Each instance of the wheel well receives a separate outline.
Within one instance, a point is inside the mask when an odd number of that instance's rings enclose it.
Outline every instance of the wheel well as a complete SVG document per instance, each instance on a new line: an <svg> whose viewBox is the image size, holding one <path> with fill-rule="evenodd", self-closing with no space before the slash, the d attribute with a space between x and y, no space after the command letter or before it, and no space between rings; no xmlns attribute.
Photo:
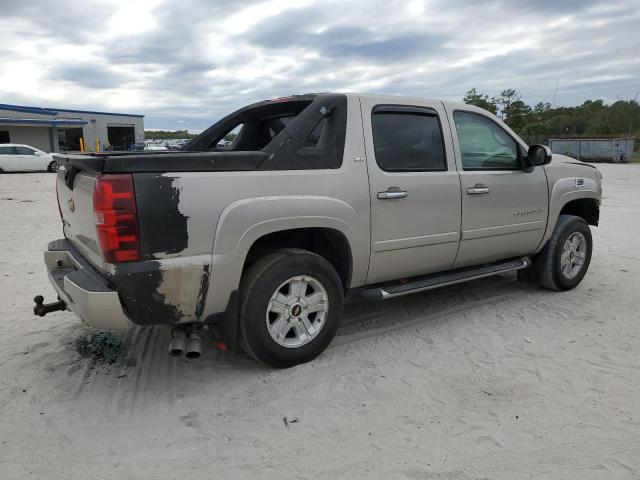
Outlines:
<svg viewBox="0 0 640 480"><path fill-rule="evenodd" d="M321 256L331 263L339 275L345 289L348 287L352 271L352 261L350 247L346 237L339 231L327 228L301 228L275 232L263 236L256 240L251 247L245 260L244 269L263 256L271 251L283 248L301 248L317 254Z"/></svg>
<svg viewBox="0 0 640 480"><path fill-rule="evenodd" d="M584 198L571 201L564 205L560 213L561 214L575 215L584 219L588 224L597 226L599 221L599 203L597 200L589 198Z"/></svg>

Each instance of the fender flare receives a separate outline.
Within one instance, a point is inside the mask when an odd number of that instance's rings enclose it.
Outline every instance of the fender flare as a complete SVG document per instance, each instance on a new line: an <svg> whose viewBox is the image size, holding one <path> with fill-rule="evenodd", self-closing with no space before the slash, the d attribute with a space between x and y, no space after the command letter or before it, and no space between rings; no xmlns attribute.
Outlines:
<svg viewBox="0 0 640 480"><path fill-rule="evenodd" d="M231 292L238 289L246 256L255 241L267 234L287 230L305 228L326 228L335 230L344 235L350 247L352 258L352 286L364 282L368 266L369 256L369 242L368 229L360 225L363 221L352 207L343 201L330 197L303 195L258 197L239 200L228 205L221 214L216 229L212 251L212 272L206 309L210 314L225 310Z"/></svg>
<svg viewBox="0 0 640 480"><path fill-rule="evenodd" d="M559 216L564 206L572 201L582 199L593 199L600 202L601 197L601 193L598 188L598 184L593 179L581 177L571 177L567 178L563 178L555 182L550 193L549 204L549 211L545 233L535 253L539 253L552 235ZM574 186L577 178L584 178L584 186L578 189Z"/></svg>

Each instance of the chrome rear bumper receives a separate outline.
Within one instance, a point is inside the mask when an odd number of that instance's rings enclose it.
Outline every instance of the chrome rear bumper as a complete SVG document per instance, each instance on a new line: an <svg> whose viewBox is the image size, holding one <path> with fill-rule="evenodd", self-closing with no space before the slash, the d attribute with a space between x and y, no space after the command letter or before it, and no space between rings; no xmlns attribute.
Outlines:
<svg viewBox="0 0 640 480"><path fill-rule="evenodd" d="M50 280L61 300L86 324L99 329L128 329L132 324L124 311L117 292L107 286L105 278L74 249L66 239L61 239L49 243L44 254L44 258Z"/></svg>

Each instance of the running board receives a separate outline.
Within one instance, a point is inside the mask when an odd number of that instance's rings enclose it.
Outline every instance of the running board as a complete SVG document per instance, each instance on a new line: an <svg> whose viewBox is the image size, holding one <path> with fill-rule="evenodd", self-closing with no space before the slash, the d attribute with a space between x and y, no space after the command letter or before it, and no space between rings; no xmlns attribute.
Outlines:
<svg viewBox="0 0 640 480"><path fill-rule="evenodd" d="M520 270L531 266L532 262L529 257L522 257L515 259L485 264L481 266L467 267L454 270L410 278L402 281L394 281L370 286L360 291L358 297L368 300L384 300L407 294L433 289L508 272Z"/></svg>

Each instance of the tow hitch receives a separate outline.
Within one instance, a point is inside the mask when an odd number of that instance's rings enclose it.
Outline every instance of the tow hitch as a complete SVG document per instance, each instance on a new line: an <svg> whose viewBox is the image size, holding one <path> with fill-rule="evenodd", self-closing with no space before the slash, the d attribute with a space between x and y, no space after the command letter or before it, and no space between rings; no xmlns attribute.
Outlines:
<svg viewBox="0 0 640 480"><path fill-rule="evenodd" d="M35 315L43 317L47 314L53 312L66 310L66 304L61 299L56 302L47 304L44 304L44 298L41 294L34 297L35 305L33 309Z"/></svg>

